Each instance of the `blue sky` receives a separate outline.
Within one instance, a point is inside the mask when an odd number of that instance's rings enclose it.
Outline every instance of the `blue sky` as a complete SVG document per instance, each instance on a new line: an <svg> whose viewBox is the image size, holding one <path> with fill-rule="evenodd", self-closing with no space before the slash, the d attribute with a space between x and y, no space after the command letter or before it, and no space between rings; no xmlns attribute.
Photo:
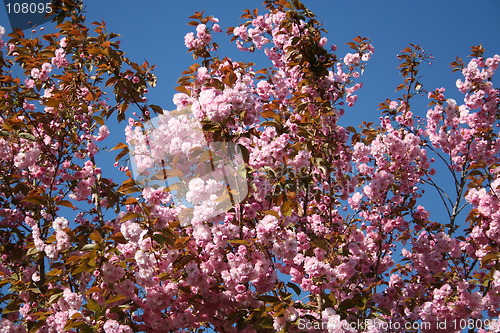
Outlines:
<svg viewBox="0 0 500 333"><path fill-rule="evenodd" d="M462 102L454 84L460 73L452 74L449 64L457 56L466 58L472 45L482 44L486 49L486 55L492 55L500 52L500 0L457 1L441 0L403 1L387 0L369 1L365 0L353 1L312 0L304 2L316 15L328 31L329 44L335 43L339 48L337 53L339 57L350 50L345 44L358 35L370 38L375 48L375 54L369 62L361 80L365 86L358 92L358 101L354 108L348 109L341 123L345 126L356 126L364 120L378 123L378 104L388 98L396 98L395 88L401 81L397 70L398 62L396 55L410 43L418 44L435 57L431 66L424 66L421 71L424 76L421 81L428 91L442 86L447 89L447 96ZM187 25L188 17L197 10L218 17L223 29L243 23L240 17L243 9L263 8L260 0L232 2L225 0L196 0L175 2L155 0L146 1L118 0L85 1L88 23L103 20L107 23L108 31L120 34L121 46L131 60L141 63L145 60L155 65L159 84L149 93L149 103L159 105L168 110L173 108L172 97L175 92L176 81L182 71L191 65L193 60L184 45L183 36L195 28ZM217 55L221 57L229 56L235 60L256 62L255 70L270 65L262 55L238 52L234 44L229 44L225 34L218 34L217 41L221 46ZM110 146L124 140L123 125L111 127L112 136ZM426 109L427 100L423 97L413 110L414 114L424 116ZM0 10L0 24L8 28L6 12L4 6ZM45 23L46 32L52 31L53 24Z"/></svg>
<svg viewBox="0 0 500 333"><path fill-rule="evenodd" d="M377 104L387 99L396 97L395 88L401 81L396 68L399 64L395 56L410 43L418 44L435 57L432 66L426 66L422 71L424 88L428 90L443 86L458 99L454 83L460 74L451 74L449 64L457 56L465 58L469 53L469 46L483 44L489 56L500 52L500 0L457 1L443 0L401 1L389 0L367 1L310 0L304 2L316 15L328 31L329 44L338 44L340 57L348 51L348 47L344 45L358 35L370 38L375 46L375 54L370 61L362 78L364 88L360 91L357 105L349 111L344 123L355 126L363 120L378 122ZM144 59L156 65L157 87L151 90L149 97L150 103L160 105L167 109L173 108L172 97L177 78L194 61L184 46L183 36L195 28L187 25L188 17L196 11L201 11L219 18L222 29L238 25L244 21L239 19L243 9L262 8L261 1L195 0L174 2L159 0L142 1L122 0L85 1L89 23L98 20L107 22L108 30L120 34L121 46L131 60L141 63ZM246 53L237 52L234 44L228 44L224 34L219 34L218 41L222 46L218 53L220 57L229 56L236 60L258 62L264 58ZM5 7L0 9L0 24L7 21ZM418 115L426 111L425 107L420 110L412 110ZM48 30L52 24L46 23ZM269 65L265 61L262 67Z"/></svg>
<svg viewBox="0 0 500 333"><path fill-rule="evenodd" d="M455 88L455 81L460 77L460 73L451 73L450 63L458 56L465 59L470 52L470 46L481 44L486 48L486 55L490 56L500 52L500 0L456 1L394 1L390 0L368 1L351 1L311 0L303 3L315 13L326 29L329 44L337 44L339 57L350 51L345 44L358 35L370 38L375 48L375 54L369 62L361 79L364 86L358 93L359 99L355 107L347 111L341 123L345 126L357 126L364 120L378 123L379 113L377 109L378 104L388 98L396 99L395 87L402 82L396 68L399 64L396 55L410 43L418 44L435 57L432 65L424 66L420 73L424 76L421 82L428 91L442 86L447 89L447 96L461 102L461 96ZM151 89L150 102L169 110L173 108L172 98L177 79L183 70L190 66L193 60L184 45L183 36L195 28L187 25L188 17L197 11L218 17L223 29L243 23L240 17L243 9L262 8L260 0L232 2L225 0L198 0L173 2L163 1L100 0L87 2L88 18L92 21L101 19L107 22L108 30L121 34L122 48L133 61L141 62L145 59L157 66L158 87ZM221 45L217 55L221 57L228 56L235 60L256 62L255 70L269 65L262 56L238 52L234 44L230 44L224 34L219 34L217 42ZM431 210L433 219L440 220L446 218L443 207L428 198L421 203ZM421 102L415 104L414 114L424 116L427 109L427 98L420 98ZM446 180L449 174L442 171L440 181ZM123 138L122 133L115 133L115 139Z"/></svg>
<svg viewBox="0 0 500 333"><path fill-rule="evenodd" d="M424 75L422 82L427 90L443 87L447 88L447 97L455 98L460 103L460 96L455 87L455 82L460 76L459 72L452 74L449 64L458 56L466 58L472 45L482 44L485 48L487 57L500 52L500 0L424 0L418 1L398 0L356 1L310 0L303 3L316 14L328 32L329 44L337 44L339 58L349 50L345 44L358 35L370 38L375 48L375 54L369 62L361 81L365 85L358 93L358 104L347 112L342 125L358 126L362 120L378 122L379 113L377 109L378 104L388 98L396 98L395 88L401 81L397 70L398 62L395 56L410 43L418 44L435 57L432 66L425 66L420 73ZM201 11L219 18L223 29L243 23L239 18L243 9L262 8L261 1L198 0L182 1L151 0L145 1L118 0L86 0L88 23L103 20L107 23L108 31L120 34L121 46L131 60L140 63L145 60L156 65L157 87L150 90L149 103L157 104L168 110L173 108L172 98L177 79L183 71L193 63L193 59L185 47L183 37L195 28L187 25L188 17L196 11ZM263 61L264 59L248 53L237 52L234 44L228 44L229 39L221 34L218 41L221 46L218 57L229 56L238 61ZM123 125L111 127L112 137L109 147L124 140ZM0 22L8 31L7 16L4 7L0 7ZM414 113L423 116L427 109L425 99L418 110L414 109ZM112 166L112 161L108 160L110 171L119 174ZM439 212L438 206L429 202L435 211ZM54 24L46 23L47 31ZM268 62L263 62L262 67L268 66Z"/></svg>
<svg viewBox="0 0 500 333"><path fill-rule="evenodd" d="M460 77L459 73L452 73L449 64L458 56L466 58L472 45L482 44L486 49L486 55L490 56L500 52L500 0L420 1L368 0L350 1L312 0L304 2L317 16L327 30L329 43L338 45L338 57L350 51L345 44L358 35L370 38L375 48L375 54L369 62L361 79L364 86L358 93L358 101L354 108L348 109L341 123L345 126L357 126L364 120L378 123L379 113L377 109L378 104L388 98L396 98L395 88L401 81L397 70L398 62L396 55L410 43L418 44L435 57L431 66L424 66L420 73L424 76L421 81L428 91L442 86L447 89L447 96L462 101L455 87L455 80ZM121 46L131 60L140 63L145 60L156 65L157 87L150 90L149 103L159 105L168 110L173 108L172 98L177 79L183 71L193 63L193 59L185 47L183 37L195 28L187 25L188 17L197 10L218 17L223 29L243 23L240 17L243 9L262 8L261 1L196 0L175 2L155 0L146 1L118 0L83 1L87 8L88 23L103 20L107 23L108 31L120 34ZM238 52L234 44L229 44L225 34L218 34L217 41L221 46L217 55L221 57L228 56L237 61L252 61L257 63L255 70L269 65L261 55ZM124 140L123 126L111 126L112 138L109 147ZM426 110L427 100L423 97L413 110L415 114L423 116ZM0 10L0 24L8 28L6 12L4 6ZM47 33L54 24L45 23Z"/></svg>
<svg viewBox="0 0 500 333"><path fill-rule="evenodd" d="M312 0L304 2L318 17L328 31L329 42L339 45L339 56L349 50L345 44L358 35L369 37L375 46L375 54L369 63L362 79L365 87L359 93L359 103L353 111L357 119L378 119L377 107L378 103L393 96L399 77L396 68L398 64L396 54L410 43L418 44L435 56L434 64L424 69L424 85L429 90L442 86L452 90L458 74L451 75L449 64L456 56L467 57L471 45L483 44L490 55L500 52L500 0L456 1L393 1L389 0L369 1L350 1ZM261 1L241 1L213 0L209 1L197 0L172 2L162 1L101 0L87 1L88 17L92 20L105 20L110 31L122 34L122 47L132 60L139 61L145 60L157 65L158 87L151 92L150 101L168 108L174 107L171 100L176 80L183 70L193 62L184 45L183 36L194 28L187 25L188 17L196 11L201 11L219 18L223 29L244 22L239 18L243 9L261 7ZM224 43L218 54L223 57L229 54L239 60L256 59L247 53L235 53L235 46Z"/></svg>
<svg viewBox="0 0 500 333"><path fill-rule="evenodd" d="M368 0L350 1L312 0L304 2L317 16L327 30L328 44L336 44L339 48L337 53L340 57L350 50L345 44L358 35L370 38L375 48L375 54L369 62L361 79L364 86L358 93L358 101L354 108L348 109L341 123L345 126L358 126L363 120L378 123L379 113L377 109L378 104L387 98L396 99L395 87L402 82L397 70L398 62L396 55L410 43L418 44L435 57L431 66L424 66L420 73L424 75L421 81L428 91L442 86L447 89L447 97L462 100L455 87L455 80L460 77L459 73L452 73L449 64L458 56L466 58L472 45L482 44L486 49L486 54L490 56L500 52L500 0L420 1ZM150 90L149 103L159 105L168 110L173 108L172 98L177 79L183 71L192 64L193 60L184 45L184 35L195 28L187 25L188 17L197 11L218 17L223 29L244 23L239 17L244 9L263 8L260 0L231 2L226 0L197 0L172 2L168 1L96 0L86 2L88 23L103 20L107 23L108 31L120 34L121 46L131 60L141 63L145 60L156 65L157 87ZM221 46L217 55L221 57L228 56L234 60L256 62L255 70L270 65L262 55L238 52L234 44L229 44L225 34L218 34L217 41ZM112 135L107 144L111 147L118 142L124 141L123 124L110 126ZM413 110L414 114L425 116L427 100L423 97ZM5 7L0 9L0 22L7 22ZM54 24L45 23L47 33Z"/></svg>

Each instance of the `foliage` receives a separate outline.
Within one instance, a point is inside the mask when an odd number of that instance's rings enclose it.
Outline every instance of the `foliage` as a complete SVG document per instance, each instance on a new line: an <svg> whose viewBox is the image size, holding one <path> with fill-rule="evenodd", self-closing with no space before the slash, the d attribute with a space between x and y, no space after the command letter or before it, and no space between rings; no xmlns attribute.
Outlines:
<svg viewBox="0 0 500 333"><path fill-rule="evenodd" d="M419 82L419 65L430 58L418 45L411 45L398 55L403 83L396 88L403 96L380 103L381 124L342 127L337 122L356 101L360 75L374 50L368 39L359 36L349 43L353 53L338 57L313 13L298 1L265 0L266 14L246 10L243 24L227 31L241 51L264 51L273 66L255 71L252 64L219 57L212 34L222 32L216 18L197 13L190 18L197 31L186 35L184 44L199 62L185 71L173 99L178 109L170 113L144 102L148 87L156 84L152 66L131 62L119 48L118 35L106 31L105 23L95 22L93 31L86 27L81 2L66 0L54 6L58 33L27 39L20 30L12 33L1 54L0 115L0 227L2 332L161 332L213 330L223 332L297 332L313 328L336 332L380 332L390 324L393 331L410 331L407 323L424 323L421 332L456 331L459 320L489 320L492 332L500 311L500 183L499 96L491 81L500 61L500 56L486 57L481 46L474 47L468 64L459 59L451 65L465 77L456 86L464 96L464 104L445 98L443 87L427 93ZM248 192L241 202L233 200L242 190L222 186L223 197L231 199L231 206L219 211L223 199L213 191L220 185L198 166L201 160L214 166L218 157L203 145L222 142L241 151ZM141 110L141 116L127 120L126 142L115 146L117 163L131 154L139 175L154 181L139 181L126 166L120 168L128 178L119 185L104 176L95 156L102 152L97 143L109 135L106 123L113 114L122 122L131 106ZM434 189L450 219L434 222L425 206L428 185ZM426 93L431 103L424 120L414 115L410 102ZM156 181L182 177L189 173L193 176L181 185L158 186ZM175 200L176 190L193 205L186 223L182 203ZM454 194L443 188L440 181L449 172ZM147 130L151 114L159 114L157 127ZM438 158L449 170L431 168ZM116 98L110 105L108 94Z"/></svg>

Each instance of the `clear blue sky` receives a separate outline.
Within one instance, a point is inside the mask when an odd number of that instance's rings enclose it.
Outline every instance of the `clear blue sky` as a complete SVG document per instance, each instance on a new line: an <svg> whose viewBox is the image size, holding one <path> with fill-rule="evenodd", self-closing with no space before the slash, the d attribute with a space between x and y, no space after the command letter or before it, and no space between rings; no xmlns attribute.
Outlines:
<svg viewBox="0 0 500 333"><path fill-rule="evenodd" d="M340 57L350 50L345 44L358 35L370 38L375 48L375 54L369 62L361 80L365 85L358 93L359 97L357 105L347 112L342 124L356 126L363 120L378 123L379 113L377 109L378 104L388 98L398 97L394 88L402 81L396 68L399 64L396 55L410 43L418 44L435 57L433 64L422 68L424 89L431 90L444 86L447 90L447 97L456 99L460 103L462 98L454 86L461 73L451 73L450 63L458 56L465 59L470 53L470 46L483 44L487 55L500 54L500 0L460 0L456 1L444 0L403 1L387 0L367 1L303 0L304 4L314 12L327 30L329 43L338 44ZM101 0L87 1L88 17L92 20L105 20L110 31L121 34L122 48L135 61L140 62L144 59L157 66L158 85L149 95L151 103L160 105L167 109L173 108L172 97L177 78L194 61L185 48L183 36L195 28L187 25L188 17L197 10L218 17L223 29L243 23L240 17L243 9L262 8L261 1L194 0L190 1L161 1ZM235 45L226 43L221 33L217 42L222 46L217 54L221 57L230 56L235 60L259 62L263 59L247 53L237 52ZM432 213L431 219L440 220L446 218L443 207L427 196L422 202ZM427 109L427 100L423 97L413 113L424 116ZM450 176L446 171L438 169L441 181ZM269 64L264 62L262 68Z"/></svg>
<svg viewBox="0 0 500 333"><path fill-rule="evenodd" d="M447 96L461 101L454 84L460 73L452 74L449 64L457 56L466 58L472 45L483 44L487 55L500 54L500 0L494 0L438 0L406 1L387 0L367 1L308 0L304 2L317 16L327 30L329 43L337 44L339 58L349 50L345 44L358 35L370 38L375 48L375 54L370 61L361 80L365 85L358 93L359 97L357 105L347 112L342 124L356 126L363 120L378 123L377 105L386 99L398 97L394 89L401 81L397 70L398 62L395 56L410 43L418 44L435 57L432 66L425 66L422 71L424 88L431 90L443 86L447 89ZM122 48L130 59L139 63L146 60L155 65L158 84L149 95L149 102L169 110L173 108L172 98L177 79L183 70L192 65L192 58L185 48L183 36L195 28L187 25L188 17L196 11L201 11L219 18L223 29L243 23L239 18L243 9L262 8L261 1L196 0L175 2L160 0L137 1L127 0L89 0L84 2L87 8L88 23L103 20L107 23L108 31L121 34ZM230 56L235 60L260 62L264 59L248 53L237 52L235 46L226 42L225 34L219 34L217 42L222 45L218 53L219 57ZM109 147L120 141L124 141L123 126L111 126L112 138ZM5 7L0 9L0 24L8 27ZM424 115L427 109L425 99L418 109L412 109L415 114ZM51 24L46 23L46 31L50 31ZM269 66L267 62L261 63L263 67Z"/></svg>
<svg viewBox="0 0 500 333"><path fill-rule="evenodd" d="M451 74L449 64L456 56L465 57L469 54L469 47L482 43L489 56L500 52L500 0L494 0L436 0L406 1L387 0L367 1L308 0L304 2L318 17L328 31L328 41L339 46L339 57L349 50L345 44L358 35L369 37L375 46L375 54L370 61L362 78L365 87L359 92L358 102L346 122L354 126L362 120L378 121L377 105L386 98L397 97L394 93L395 88L400 82L396 68L398 64L396 54L410 43L418 44L435 57L433 66L425 66L423 83L427 91L443 86L457 97L454 86L459 73ZM122 48L132 60L140 63L144 60L156 65L156 74L159 80L157 88L151 90L150 102L170 109L174 106L171 101L176 81L183 70L191 65L193 60L184 46L183 36L195 28L187 25L188 17L196 11L201 11L219 18L223 29L244 22L239 18L243 9L261 7L261 1L196 0L175 2L160 0L137 1L127 0L86 0L89 23L96 20L105 20L109 31L121 34ZM236 60L253 61L260 59L247 53L236 52L236 46L225 43L224 35L220 33L219 40L223 46L217 54L222 57L228 55ZM8 19L3 6L0 10L0 24ZM51 24L46 23L48 30Z"/></svg>
<svg viewBox="0 0 500 333"><path fill-rule="evenodd" d="M460 97L454 85L459 73L452 74L449 65L457 56L466 58L472 45L482 44L486 49L486 55L500 54L500 0L422 0L418 1L398 0L360 0L356 1L338 0L303 0L304 4L312 10L328 31L329 44L333 43L339 46L338 57L349 51L345 44L358 35L371 38L376 51L369 63L361 80L365 85L358 93L359 98L356 106L347 113L343 125L357 126L362 120L378 122L379 113L377 109L378 104L388 98L398 97L394 89L401 81L397 70L398 62L395 56L410 43L418 44L435 57L432 66L425 66L422 72L424 88L431 90L442 86L447 89L447 96L454 98L460 103ZM195 28L187 25L188 17L197 10L218 17L222 28L238 25L244 21L239 19L243 9L261 7L261 1L198 0L182 1L154 0L86 0L88 22L104 20L110 32L121 34L122 48L131 60L140 63L145 60L156 65L157 87L151 90L149 98L151 104L157 104L168 110L173 108L172 98L177 78L194 61L185 48L183 36ZM220 57L229 56L238 61L255 61L261 59L246 53L236 52L236 46L221 42ZM112 136L109 147L124 140L123 126L111 126ZM432 200L422 203L433 211L432 219L439 220L439 209ZM7 18L4 7L0 7L0 24L8 30ZM120 174L112 166L112 161L108 160L113 179ZM425 115L425 102L420 110L413 110L414 114ZM47 31L52 24L46 23Z"/></svg>
<svg viewBox="0 0 500 333"><path fill-rule="evenodd" d="M398 1L394 0L360 1L311 0L304 2L318 17L328 31L329 42L339 45L339 56L348 50L345 44L358 35L369 37L375 46L375 54L369 63L362 79L365 86L359 93L359 102L355 109L356 119L378 120L377 103L394 96L399 77L396 68L398 64L396 54L410 43L418 44L435 56L433 65L424 69L424 86L429 90L443 86L450 92L459 74L451 75L449 64L457 56L465 57L470 53L468 47L482 43L489 55L500 53L500 0L454 1L448 0ZM121 34L122 46L132 60L139 61L146 59L156 66L159 83L150 96L152 102L168 108L173 107L171 99L176 80L182 71L193 62L182 41L186 32L193 31L193 27L187 25L188 17L196 11L201 11L219 18L223 29L244 22L239 18L243 9L261 7L261 1L196 0L186 1L161 1L101 0L97 1L86 1L89 19L96 20L104 19L108 24L109 30ZM251 58L248 53L236 53L234 45L226 45L219 50L219 56L232 55L238 60L246 61Z"/></svg>

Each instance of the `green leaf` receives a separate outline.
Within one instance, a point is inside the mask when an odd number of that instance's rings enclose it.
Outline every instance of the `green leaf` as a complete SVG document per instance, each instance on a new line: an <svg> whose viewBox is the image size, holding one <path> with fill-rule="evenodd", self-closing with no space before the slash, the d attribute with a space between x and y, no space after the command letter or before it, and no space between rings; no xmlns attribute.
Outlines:
<svg viewBox="0 0 500 333"><path fill-rule="evenodd" d="M267 303L279 303L280 301L280 299L278 297L270 295L261 295L257 297L258 299Z"/></svg>
<svg viewBox="0 0 500 333"><path fill-rule="evenodd" d="M484 266L491 262L491 261L500 259L500 253L498 252L490 252L484 256L481 260L481 265Z"/></svg>
<svg viewBox="0 0 500 333"><path fill-rule="evenodd" d="M355 128L351 126L349 126L345 129L353 133L357 133Z"/></svg>
<svg viewBox="0 0 500 333"><path fill-rule="evenodd" d="M42 205L45 205L46 201L44 197L39 195L33 194L31 194L27 196L21 201Z"/></svg>
<svg viewBox="0 0 500 333"><path fill-rule="evenodd" d="M92 250L95 249L96 245L97 244L87 244L83 246L81 250L84 251Z"/></svg>
<svg viewBox="0 0 500 333"><path fill-rule="evenodd" d="M362 310L365 308L368 300L367 296L363 294L358 294L350 298L342 301L339 305L339 310L344 311L355 307Z"/></svg>
<svg viewBox="0 0 500 333"><path fill-rule="evenodd" d="M112 236L111 237L112 240L121 244L126 244L127 242L127 240L126 240L121 232L118 232Z"/></svg>
<svg viewBox="0 0 500 333"><path fill-rule="evenodd" d="M37 288L30 288L29 290L34 293L37 294L41 294L41 291Z"/></svg>
<svg viewBox="0 0 500 333"><path fill-rule="evenodd" d="M149 106L155 113L159 114L163 114L163 110L160 106L156 105L149 105Z"/></svg>
<svg viewBox="0 0 500 333"><path fill-rule="evenodd" d="M262 317L257 320L256 323L257 326L264 329L272 329L273 327L274 322L272 318L265 316L267 317Z"/></svg>
<svg viewBox="0 0 500 333"><path fill-rule="evenodd" d="M277 121L280 121L280 116L278 114L271 110L266 110L261 113L261 116L265 118L269 118L273 119Z"/></svg>
<svg viewBox="0 0 500 333"><path fill-rule="evenodd" d="M109 150L111 151L121 149L128 148L127 144L123 143L118 143L116 146Z"/></svg>
<svg viewBox="0 0 500 333"><path fill-rule="evenodd" d="M97 230L94 230L90 235L89 237L90 239L95 241L99 243L103 240L100 234Z"/></svg>
<svg viewBox="0 0 500 333"><path fill-rule="evenodd" d="M119 294L117 295L116 295L106 301L106 304L108 304L122 300L127 298L126 296Z"/></svg>
<svg viewBox="0 0 500 333"><path fill-rule="evenodd" d="M41 251L38 248L34 247L33 247L29 249L26 254L29 256L32 255L39 253Z"/></svg>
<svg viewBox="0 0 500 333"><path fill-rule="evenodd" d="M60 269L54 269L46 273L47 276L56 276L61 275L63 271Z"/></svg>
<svg viewBox="0 0 500 333"><path fill-rule="evenodd" d="M49 300L49 304L51 304L55 302L56 302L56 300L60 298L63 294L62 292L58 293L57 293L50 296Z"/></svg>
<svg viewBox="0 0 500 333"><path fill-rule="evenodd" d="M128 212L121 218L120 222L125 222L125 221L140 217L140 214L133 212Z"/></svg>
<svg viewBox="0 0 500 333"><path fill-rule="evenodd" d="M17 312L18 311L20 307L19 304L19 300L13 300L4 308L2 312L5 314L13 312Z"/></svg>
<svg viewBox="0 0 500 333"><path fill-rule="evenodd" d="M274 121L265 121L261 123L261 126L272 126L277 128L281 128L282 126L281 124L273 120Z"/></svg>
<svg viewBox="0 0 500 333"><path fill-rule="evenodd" d="M57 205L62 206L63 206L70 208L74 208L72 209L76 208L70 201L66 200L61 200L57 202Z"/></svg>
<svg viewBox="0 0 500 333"><path fill-rule="evenodd" d="M101 306L94 300L92 299L88 299L86 306L87 308L88 309L94 312L99 312L101 310Z"/></svg>
<svg viewBox="0 0 500 333"><path fill-rule="evenodd" d="M271 215L277 218L278 219L280 218L279 214L276 211L272 210L269 210L261 212L267 215Z"/></svg>
<svg viewBox="0 0 500 333"><path fill-rule="evenodd" d="M94 116L93 118L96 122L97 123L102 126L105 124L104 119L102 119L102 118L98 116Z"/></svg>
<svg viewBox="0 0 500 333"><path fill-rule="evenodd" d="M281 207L281 213L285 216L290 217L292 214L292 202L288 200L284 202Z"/></svg>
<svg viewBox="0 0 500 333"><path fill-rule="evenodd" d="M302 294L301 293L301 289L295 284L291 282L288 282L287 285L289 287L298 295Z"/></svg>
<svg viewBox="0 0 500 333"><path fill-rule="evenodd" d="M79 265L76 269L72 271L72 276L76 276L78 274L83 272L92 271L93 269L88 266L84 264ZM96 245L94 244L87 244L90 245Z"/></svg>
<svg viewBox="0 0 500 333"><path fill-rule="evenodd" d="M227 241L232 244L239 244L246 245L250 245L250 242L246 240L236 239L232 240Z"/></svg>

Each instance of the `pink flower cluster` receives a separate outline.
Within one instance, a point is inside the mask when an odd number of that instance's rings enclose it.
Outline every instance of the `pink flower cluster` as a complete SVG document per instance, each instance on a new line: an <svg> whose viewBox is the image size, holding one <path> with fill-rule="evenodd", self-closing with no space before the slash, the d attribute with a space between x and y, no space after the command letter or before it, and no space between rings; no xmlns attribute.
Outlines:
<svg viewBox="0 0 500 333"><path fill-rule="evenodd" d="M48 63L44 63L41 67L41 71L39 68L33 68L31 71L31 76L34 80L47 81L49 77L49 75L52 70L52 65Z"/></svg>
<svg viewBox="0 0 500 333"><path fill-rule="evenodd" d="M253 75L244 71L238 63L226 61L220 64L220 68L230 68L232 73L228 75L234 75L234 83L230 84L224 84L223 89L203 86L207 83L215 81L224 81L224 78L227 74L217 70L210 73L207 68L203 67L198 68L196 83L201 88L194 90L191 96L181 93L174 95L174 102L179 110L191 106L192 112L198 120L208 120L216 122L227 120L243 112L245 113L241 124L234 124L235 129L240 131L242 126L250 126L255 124L257 120L262 106L262 102L255 94Z"/></svg>
<svg viewBox="0 0 500 333"><path fill-rule="evenodd" d="M255 137L251 143L247 140L241 140L241 143L253 150L250 156L250 165L255 168L260 168L266 166L273 167L282 163L286 154L286 148L289 135L285 134L277 135L275 127L267 127L262 133L260 137Z"/></svg>
<svg viewBox="0 0 500 333"><path fill-rule="evenodd" d="M64 49L63 48L59 48L55 51L55 55L51 60L52 65L56 66L58 68L63 68L67 66L68 66L69 63L66 57L66 53Z"/></svg>
<svg viewBox="0 0 500 333"><path fill-rule="evenodd" d="M427 120L428 126L427 133L432 144L437 148L443 149L446 154L450 154L453 162L453 167L457 170L461 170L467 162L467 159L481 161L487 164L493 163L500 151L500 139L492 140L486 140L481 133L493 131L496 120L496 113L499 97L497 91L490 80L497 68L500 60L500 56L496 55L494 57L485 59L472 59L463 70L465 81L457 80L457 86L460 91L465 94L463 105L459 105L453 100L449 99L446 106L439 103L432 109L427 112ZM440 93L445 91L441 88Z"/></svg>
<svg viewBox="0 0 500 333"><path fill-rule="evenodd" d="M212 38L211 31L216 32L222 32L221 27L216 23L220 20L211 16L210 21L214 23L211 30L204 24L199 24L196 28L196 36L191 32L187 33L184 38L184 42L186 47L191 50L200 49L207 46L212 42Z"/></svg>
<svg viewBox="0 0 500 333"><path fill-rule="evenodd" d="M40 155L41 151L37 144L29 140L21 140L21 148L19 152L15 155L14 160L14 164L17 168L21 169L25 169L33 165L37 162ZM10 155L5 155L3 156L7 157Z"/></svg>
<svg viewBox="0 0 500 333"><path fill-rule="evenodd" d="M5 28L2 26L0 26L0 49L4 47L5 46L5 42L3 41L3 37L5 34Z"/></svg>
<svg viewBox="0 0 500 333"><path fill-rule="evenodd" d="M291 30L283 28L282 23L286 18L286 14L280 11L276 11L271 13L258 16L245 24L234 28L233 33L237 40L237 45L240 50L245 51L264 48L268 43L272 45L263 51L272 62L276 70L271 79L272 83L272 88L264 81L259 82L258 89L259 95L264 99L268 99L272 96L281 101L285 99L301 80L302 71L299 65L293 62L287 50L294 47L293 41L308 33L305 31L306 22L302 21L291 26ZM330 71L329 77L321 78L320 84L330 91L332 101L337 101L340 97L339 92L334 87L336 82L346 81L351 77L358 77L360 73L355 70L361 61L368 61L375 50L372 45L367 44L361 53L348 53L344 58L344 63L348 67L347 72L351 71L350 75L344 71L340 63L337 64L337 72ZM347 104L352 107L357 99L357 95L352 95L352 92L360 88L361 84L346 92ZM324 37L318 40L318 47L324 48L328 40ZM323 55L318 57L318 61L325 61L326 57ZM332 51L337 47L332 46ZM290 62L295 64L289 66Z"/></svg>
<svg viewBox="0 0 500 333"><path fill-rule="evenodd" d="M419 121L405 98L386 102L387 109L378 129L369 126L360 132L337 124L345 106L353 106L362 84L355 82L374 48L361 38L344 58L337 58L315 22L307 16L285 11L280 2L269 3L270 14L248 13L249 21L232 30L240 50L262 50L274 67L255 72L251 65L209 56L213 32L221 32L216 19L203 20L185 39L186 46L203 61L201 66L190 68L173 100L177 108L149 121L130 119L124 133L131 157L133 175L119 186L103 176L96 160L100 142L111 134L97 111L110 111L105 102L95 104L93 86L56 84L52 65L69 72L67 39L60 40L51 61L29 72L24 86L40 94L48 122L32 125L25 116L36 110L35 105L25 102L20 113L0 121L3 127L29 124L28 130L14 140L7 136L0 136L0 162L14 173L1 187L0 228L26 228L27 233L0 233L1 254L0 275L21 292L4 299L13 302L0 322L0 332L27 332L22 323L40 320L40 332L76 331L82 327L110 333L155 332L210 329L220 332L300 331L298 321L325 323L328 332L356 332L349 324L360 319L374 319L362 332L380 332L377 324L415 322L450 324L463 319L495 318L500 314L500 274L497 270L500 250L500 143L497 132L499 96L491 81L500 61L500 57L474 58L463 69L464 80L457 81L458 90L465 95L463 104L446 98L444 87L428 94L435 106ZM433 153L449 168L452 191L442 189L431 165ZM422 197L430 187L438 193L449 218L436 217ZM69 112L63 103L53 103L54 98L69 89L79 104ZM141 86L144 79L138 72L120 75L126 84ZM74 211L76 215L72 221L60 216ZM128 167L120 167L129 176Z"/></svg>
<svg viewBox="0 0 500 333"><path fill-rule="evenodd" d="M78 181L77 185L72 194L70 194L70 198L80 201L85 200L90 196L92 189L95 183L95 177L101 172L100 168L96 168L91 161L86 161L80 171L75 172L72 178Z"/></svg>

